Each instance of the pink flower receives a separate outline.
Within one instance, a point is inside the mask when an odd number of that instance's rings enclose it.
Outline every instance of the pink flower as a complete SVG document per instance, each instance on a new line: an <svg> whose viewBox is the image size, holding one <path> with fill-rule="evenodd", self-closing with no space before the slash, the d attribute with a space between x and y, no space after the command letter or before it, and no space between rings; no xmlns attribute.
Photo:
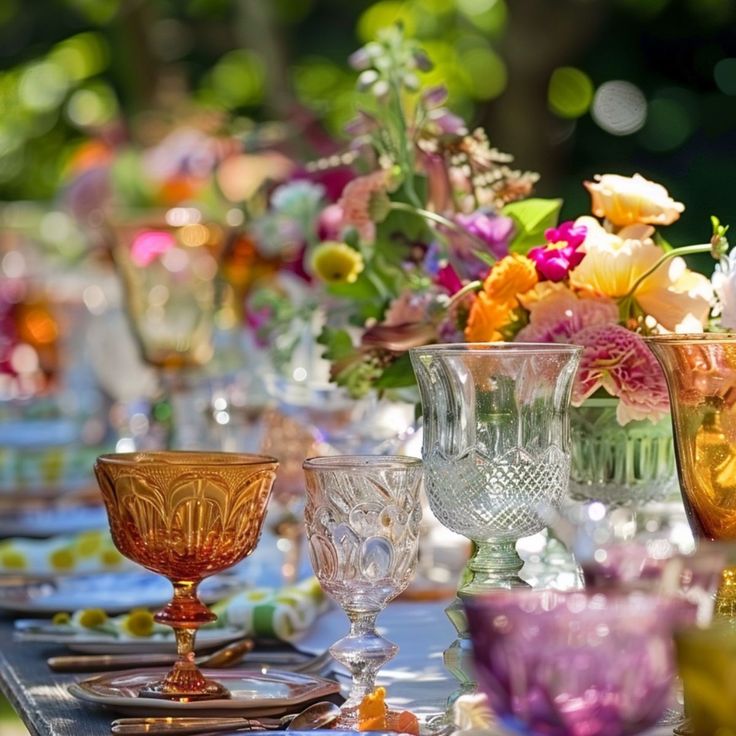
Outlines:
<svg viewBox="0 0 736 736"><path fill-rule="evenodd" d="M149 230L140 232L135 236L131 246L131 257L134 263L138 266L144 267L149 265L155 260L171 249L175 247L175 240L172 234L166 231Z"/></svg>
<svg viewBox="0 0 736 736"><path fill-rule="evenodd" d="M640 336L619 325L598 325L585 328L571 337L570 342L582 345L584 348L573 392L573 405L579 405L599 388L605 389L610 394L620 398L617 410L617 419L622 426L632 420L648 419L655 422L663 418L669 410L666 382L660 366Z"/></svg>
<svg viewBox="0 0 736 736"><path fill-rule="evenodd" d="M421 294L409 290L405 290L395 299L391 303L384 317L382 324L385 326L398 326L415 323L426 322L429 305L432 299L431 295L427 293Z"/></svg>
<svg viewBox="0 0 736 736"><path fill-rule="evenodd" d="M354 226L363 242L373 242L375 238L376 226L371 214L371 201L376 195L386 191L390 174L383 169L354 179L347 184L338 203L343 212L343 226Z"/></svg>
<svg viewBox="0 0 736 736"><path fill-rule="evenodd" d="M323 209L319 216L317 226L318 236L321 241L336 240L340 240L340 236L343 228L343 212L342 207L338 204L334 203L329 205Z"/></svg>
<svg viewBox="0 0 736 736"><path fill-rule="evenodd" d="M530 315L529 324L518 333L516 340L524 342L559 342L566 343L575 342L572 337L587 327L616 324L618 320L618 307L613 300L606 298L580 298L564 286L560 285L537 302L528 305Z"/></svg>
<svg viewBox="0 0 736 736"><path fill-rule="evenodd" d="M540 277L552 281L561 281L568 277L569 272L583 261L585 253L579 249L585 239L587 232L585 226L577 225L571 221L562 222L557 228L550 228L545 231L546 245L533 248L528 252L528 257L535 262Z"/></svg>

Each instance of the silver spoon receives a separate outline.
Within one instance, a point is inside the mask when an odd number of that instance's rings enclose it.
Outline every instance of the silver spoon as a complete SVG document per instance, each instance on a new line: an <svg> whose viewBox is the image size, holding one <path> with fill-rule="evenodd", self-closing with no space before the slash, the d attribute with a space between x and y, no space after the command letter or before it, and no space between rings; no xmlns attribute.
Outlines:
<svg viewBox="0 0 736 736"><path fill-rule="evenodd" d="M121 718L112 722L111 732L120 736L139 736L145 734L175 734L179 735L242 730L247 731L281 729L292 731L308 731L326 727L335 722L340 715L340 708L329 701L320 701L309 706L295 716L290 714L279 719L251 719L240 717L136 717Z"/></svg>

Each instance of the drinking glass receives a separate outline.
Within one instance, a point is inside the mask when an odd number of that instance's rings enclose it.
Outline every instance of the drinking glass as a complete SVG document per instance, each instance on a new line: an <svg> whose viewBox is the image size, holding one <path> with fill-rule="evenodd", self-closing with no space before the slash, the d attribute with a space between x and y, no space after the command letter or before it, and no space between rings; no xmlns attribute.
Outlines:
<svg viewBox="0 0 736 736"><path fill-rule="evenodd" d="M461 577L458 598L445 610L460 637L445 651L445 666L460 682L460 689L451 696L450 703L475 687L470 665L470 646L462 599L495 589L527 585L518 575L523 563L516 550L517 539L539 533L545 526L538 511L541 506L558 507L568 489L570 469L570 441L569 406L571 389L581 350L579 346L524 343L472 343L436 345L409 350L420 390L423 412L423 450L426 490L430 507L439 521L449 529L472 540L475 549Z"/></svg>
<svg viewBox="0 0 736 736"><path fill-rule="evenodd" d="M516 590L465 599L478 680L501 724L515 733L550 736L625 736L639 733L654 725L668 704L675 672L673 630L694 620L694 609L687 601L645 594L639 591L577 592Z"/></svg>
<svg viewBox="0 0 736 736"><path fill-rule="evenodd" d="M112 254L123 287L125 311L143 360L154 368L158 375L162 397L158 411L154 411L154 419L169 425L168 448L187 441L175 442L175 428L182 432L202 421L190 407L191 375L210 361L214 353L214 336L218 311L224 302L227 291L219 278L219 263L225 247L225 233L221 227L203 221L201 213L196 208L177 207L161 213L150 213L111 226Z"/></svg>
<svg viewBox="0 0 736 736"><path fill-rule="evenodd" d="M304 463L307 497L305 512L306 532L311 563L323 588L343 608L350 622L350 633L330 647L331 655L352 672L352 689L342 709L341 725L351 727L357 723L357 708L367 694L373 691L377 671L396 654L397 646L376 633L375 620L387 603L406 588L416 568L421 511L419 493L422 477L421 460L402 456L337 456L307 459Z"/></svg>
<svg viewBox="0 0 736 736"><path fill-rule="evenodd" d="M194 645L197 628L217 618L197 597L197 587L202 580L237 563L253 551L259 538L278 462L269 456L208 452L149 452L101 455L96 461L95 472L104 499L114 544L124 556L152 571L167 577L173 585L173 598L155 617L156 621L174 627L179 658L164 680L150 683L140 692L140 696L178 700L197 700L229 697L229 692L220 684L203 676L194 662Z"/></svg>

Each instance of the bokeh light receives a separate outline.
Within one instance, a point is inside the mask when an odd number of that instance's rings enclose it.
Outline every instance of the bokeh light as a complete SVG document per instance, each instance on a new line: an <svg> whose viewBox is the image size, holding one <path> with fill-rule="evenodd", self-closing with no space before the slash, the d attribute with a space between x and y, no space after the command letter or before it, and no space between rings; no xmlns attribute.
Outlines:
<svg viewBox="0 0 736 736"><path fill-rule="evenodd" d="M460 55L460 61L468 76L470 83L470 93L474 98L482 100L492 99L500 95L506 87L507 81L507 72L505 62L491 47L479 48L472 49Z"/></svg>
<svg viewBox="0 0 736 736"><path fill-rule="evenodd" d="M649 102L646 124L641 132L640 139L643 145L650 150L658 152L673 150L682 145L692 133L694 129L693 121L686 108L680 101L666 97L656 97Z"/></svg>
<svg viewBox="0 0 736 736"><path fill-rule="evenodd" d="M572 67L561 67L554 70L550 78L548 89L548 103L551 110L558 115L565 118L578 118L587 112L593 99L593 84L588 75L579 69Z"/></svg>
<svg viewBox="0 0 736 736"><path fill-rule="evenodd" d="M713 71L714 79L720 91L727 95L736 95L736 58L731 57L720 60L715 66Z"/></svg>
<svg viewBox="0 0 736 736"><path fill-rule="evenodd" d="M604 130L614 135L629 135L638 131L644 126L647 115L647 101L642 91L635 85L630 82L622 80L611 80L601 85L595 92L591 112L593 119Z"/></svg>

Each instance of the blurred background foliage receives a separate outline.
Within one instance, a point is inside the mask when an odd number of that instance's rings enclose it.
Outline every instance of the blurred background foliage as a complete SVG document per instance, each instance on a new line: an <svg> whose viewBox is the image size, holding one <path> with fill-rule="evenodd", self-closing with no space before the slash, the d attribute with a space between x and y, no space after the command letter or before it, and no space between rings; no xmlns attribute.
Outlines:
<svg viewBox="0 0 736 736"><path fill-rule="evenodd" d="M724 222L736 223L733 188L736 147L736 0L340 0L0 0L0 200L52 199L80 141L91 136L119 139L155 137L163 119L186 115L202 106L225 114L231 128L248 132L257 121L284 121L297 139L312 127L338 139L352 114L354 74L347 66L347 56L384 26L402 20L409 33L420 39L437 66L431 76L449 86L451 108L486 128L494 145L515 155L518 166L541 172L539 195L565 197L564 215L575 215L589 209L581 181L598 173L639 173L665 184L688 209L671 231L674 242L701 241L708 236L707 214L718 214Z"/></svg>

